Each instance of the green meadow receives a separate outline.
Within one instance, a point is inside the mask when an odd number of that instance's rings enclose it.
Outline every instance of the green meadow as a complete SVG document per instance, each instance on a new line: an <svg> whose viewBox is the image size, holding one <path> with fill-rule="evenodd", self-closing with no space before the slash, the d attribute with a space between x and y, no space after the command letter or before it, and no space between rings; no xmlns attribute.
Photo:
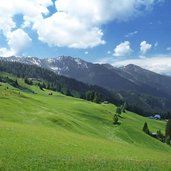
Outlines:
<svg viewBox="0 0 171 171"><path fill-rule="evenodd" d="M95 171L141 171L167 171L171 170L171 147L145 134L142 130L145 121L153 133L160 129L164 134L166 122L149 119L138 115L128 111L122 114L122 118L119 118L120 125L113 125L113 116L117 107L111 104L98 104L75 98L66 96L54 91L52 96L47 94L52 91L46 90L42 91L36 86L32 86L25 84L22 79L18 79L18 83L22 85L23 89L17 89L5 83L0 83L0 171L47 171Z"/></svg>

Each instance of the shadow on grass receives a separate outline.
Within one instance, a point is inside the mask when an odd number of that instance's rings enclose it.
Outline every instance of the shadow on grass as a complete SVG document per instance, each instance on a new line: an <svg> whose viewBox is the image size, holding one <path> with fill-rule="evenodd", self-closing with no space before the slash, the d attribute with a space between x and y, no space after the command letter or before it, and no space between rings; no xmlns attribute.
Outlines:
<svg viewBox="0 0 171 171"><path fill-rule="evenodd" d="M113 123L113 125L121 125L121 122L116 122L118 123Z"/></svg>
<svg viewBox="0 0 171 171"><path fill-rule="evenodd" d="M126 118L124 117L119 115L118 117L124 119Z"/></svg>

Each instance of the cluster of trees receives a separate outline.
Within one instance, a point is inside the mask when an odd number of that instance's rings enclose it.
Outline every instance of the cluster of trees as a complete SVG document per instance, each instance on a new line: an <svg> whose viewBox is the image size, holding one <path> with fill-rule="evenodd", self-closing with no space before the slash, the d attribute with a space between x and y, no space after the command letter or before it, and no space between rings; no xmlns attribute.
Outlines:
<svg viewBox="0 0 171 171"><path fill-rule="evenodd" d="M160 113L163 120L164 119L171 119L171 100L168 99L162 96L160 97L153 96L135 91L119 91L118 96L119 99L123 99L122 100L127 102L127 110L132 111L146 117L154 115L156 113Z"/></svg>
<svg viewBox="0 0 171 171"><path fill-rule="evenodd" d="M162 119L171 119L171 112L166 112L168 113L162 113L161 116Z"/></svg>
<svg viewBox="0 0 171 171"><path fill-rule="evenodd" d="M33 85L33 83L32 79L24 78L24 82L29 85Z"/></svg>
<svg viewBox="0 0 171 171"><path fill-rule="evenodd" d="M149 128L147 123L145 122L143 127L143 131L147 134L155 138L156 138L162 142L164 142L170 145L171 145L171 120L168 120L166 125L165 134L166 135L162 134L161 130L159 130L155 133L152 133Z"/></svg>
<svg viewBox="0 0 171 171"><path fill-rule="evenodd" d="M43 92L45 88L46 89L54 91L61 92L61 93L66 95L69 96L73 96L70 90L66 87L64 89L64 87L62 88L60 84L56 84L47 82L39 79L28 78L24 78L24 82L29 85L37 85Z"/></svg>
<svg viewBox="0 0 171 171"><path fill-rule="evenodd" d="M18 83L17 78L16 80L10 79L7 75L7 77L0 76L0 82L8 83L9 84L13 86L13 87L20 88L19 84Z"/></svg>
<svg viewBox="0 0 171 171"><path fill-rule="evenodd" d="M125 112L126 108L126 102L123 103L123 104L117 107L115 113L113 117L113 124L118 124L119 123L118 120L119 122L119 117L121 117L121 115L124 111L125 114L126 110Z"/></svg>
<svg viewBox="0 0 171 171"><path fill-rule="evenodd" d="M100 103L102 100L100 99L102 99L100 95L101 94L95 91L90 91L90 90L86 92L85 97L86 100L91 101L96 103Z"/></svg>
<svg viewBox="0 0 171 171"><path fill-rule="evenodd" d="M166 125L165 139L165 140L167 144L171 144L171 119L169 119Z"/></svg>

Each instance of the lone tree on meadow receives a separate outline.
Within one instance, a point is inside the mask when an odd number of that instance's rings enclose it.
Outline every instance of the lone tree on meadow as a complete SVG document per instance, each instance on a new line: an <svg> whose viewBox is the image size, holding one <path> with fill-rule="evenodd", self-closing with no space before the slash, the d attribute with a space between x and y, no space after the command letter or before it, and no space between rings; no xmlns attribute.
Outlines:
<svg viewBox="0 0 171 171"><path fill-rule="evenodd" d="M124 102L121 106L121 112L124 112L125 113L127 103L126 105L126 102Z"/></svg>
<svg viewBox="0 0 171 171"><path fill-rule="evenodd" d="M118 116L115 114L113 118L113 122L114 120L113 124L118 124Z"/></svg>
<svg viewBox="0 0 171 171"><path fill-rule="evenodd" d="M123 112L125 112L126 107L126 103L125 101L122 105L117 107L116 110L116 114L120 116L122 113Z"/></svg>
<svg viewBox="0 0 171 171"><path fill-rule="evenodd" d="M150 134L150 131L146 122L145 122L143 127L143 131L147 134Z"/></svg>
<svg viewBox="0 0 171 171"><path fill-rule="evenodd" d="M171 138L171 119L169 119L166 125L165 136L167 145L168 144L170 144Z"/></svg>
<svg viewBox="0 0 171 171"><path fill-rule="evenodd" d="M121 107L117 107L116 110L116 114L121 115L122 112Z"/></svg>

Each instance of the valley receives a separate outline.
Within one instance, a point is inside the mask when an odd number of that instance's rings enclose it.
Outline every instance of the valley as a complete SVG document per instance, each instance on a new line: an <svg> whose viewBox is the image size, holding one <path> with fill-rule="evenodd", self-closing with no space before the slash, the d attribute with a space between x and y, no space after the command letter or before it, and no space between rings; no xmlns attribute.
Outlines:
<svg viewBox="0 0 171 171"><path fill-rule="evenodd" d="M171 21L170 17L171 1L167 0L90 0L1 0L0 5L0 171L171 171L171 38Z"/></svg>
<svg viewBox="0 0 171 171"><path fill-rule="evenodd" d="M166 122L153 120L143 117L128 111L122 114L122 118L119 118L121 125L113 125L113 116L117 107L111 104L97 104L80 99L66 96L60 93L51 91L54 95L48 95L49 89L40 90L38 86L25 84L23 79L17 78L18 84L22 86L23 90L14 87L6 83L0 83L0 137L0 170L75 170L150 170L171 170L170 166L171 148L167 145L145 134L142 130L144 122L148 123L150 130L154 132L160 128L164 134ZM8 75L8 77L15 80L16 76Z"/></svg>

